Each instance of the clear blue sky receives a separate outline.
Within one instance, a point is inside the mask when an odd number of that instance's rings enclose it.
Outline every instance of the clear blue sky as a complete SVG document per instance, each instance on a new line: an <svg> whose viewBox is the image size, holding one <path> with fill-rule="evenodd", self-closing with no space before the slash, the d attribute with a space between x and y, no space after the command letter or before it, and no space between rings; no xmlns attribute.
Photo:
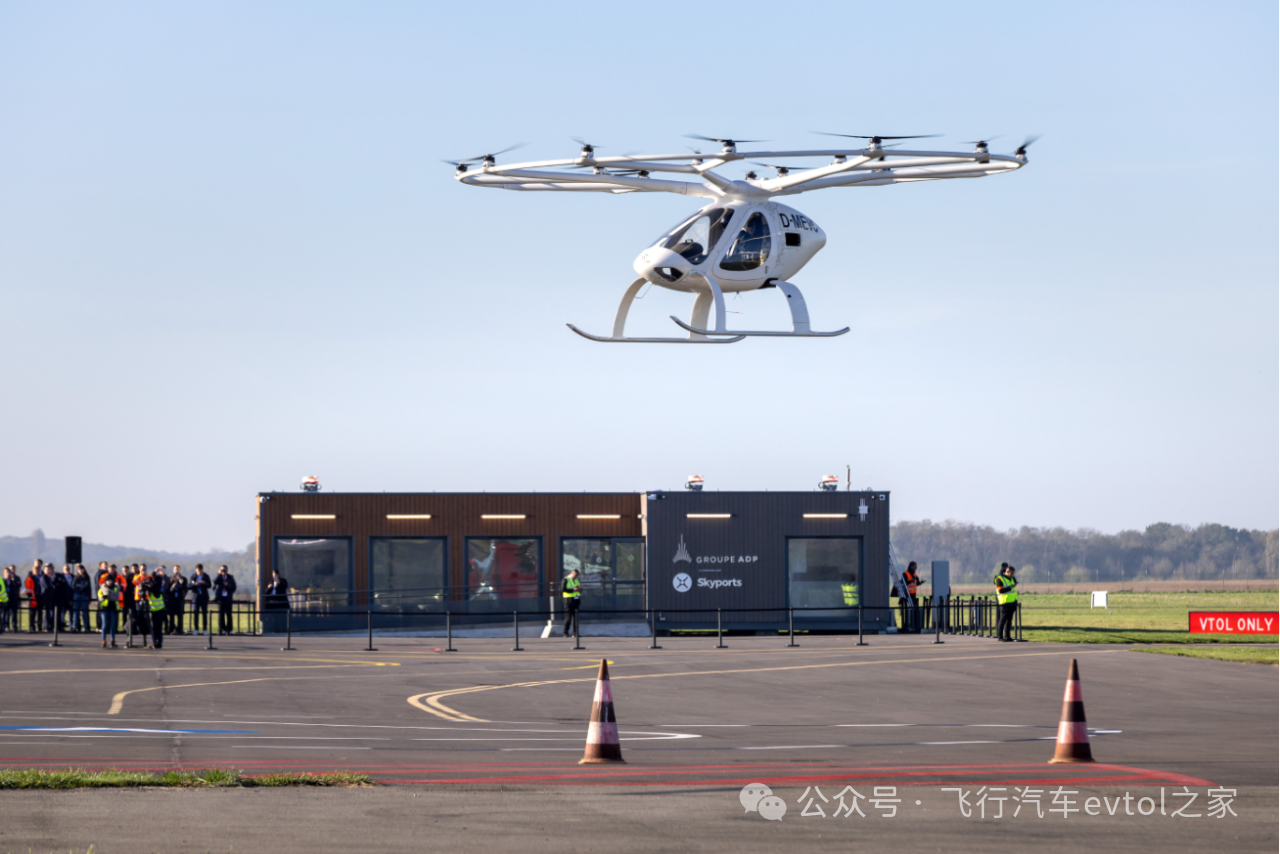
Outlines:
<svg viewBox="0 0 1280 854"><path fill-rule="evenodd" d="M704 474L710 488L804 490L850 463L855 484L893 491L895 518L1116 530L1161 521L1275 528L1278 508L1277 11L1276 3L854 4L538 4L9 2L0 5L0 534L46 533L177 550L241 546L252 538L255 492L294 489L308 473L336 491L596 491L677 488L688 473ZM944 133L940 147L1003 132L997 151L1042 132L1027 170L987 180L825 191L792 200L827 230L829 245L797 279L820 327L853 326L839 340L749 341L725 347L594 346L568 332L565 321L605 333L641 248L696 205L686 197L517 194L461 186L440 161L528 141L519 157L572 156L576 134L616 151L682 151L685 132L767 139L777 146L812 146L811 129L853 133ZM673 334L668 313L688 314L689 297L656 291L636 305L634 331ZM730 300L734 321L758 327L785 321L777 290Z"/></svg>

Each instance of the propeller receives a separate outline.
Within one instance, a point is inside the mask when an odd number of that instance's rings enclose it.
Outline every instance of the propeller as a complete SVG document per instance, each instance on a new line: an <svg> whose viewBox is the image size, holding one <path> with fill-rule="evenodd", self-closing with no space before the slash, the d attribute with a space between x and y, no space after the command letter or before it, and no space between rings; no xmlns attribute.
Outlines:
<svg viewBox="0 0 1280 854"><path fill-rule="evenodd" d="M918 135L900 136L876 135L869 136L863 135L853 135L815 131L816 134L829 136L859 139L869 139L871 146L878 146L884 140L931 138L942 136L939 134Z"/></svg>
<svg viewBox="0 0 1280 854"><path fill-rule="evenodd" d="M459 168L477 162L482 162L491 166L497 156L505 153L525 146L527 143L519 143L496 152L485 154L470 158L465 158L455 161L447 160L441 161Z"/></svg>
<svg viewBox="0 0 1280 854"><path fill-rule="evenodd" d="M686 138L696 139L721 143L725 147L726 151L733 151L739 143L748 143L765 142L765 140L737 140L726 138L715 138L694 134L685 134Z"/></svg>
<svg viewBox="0 0 1280 854"><path fill-rule="evenodd" d="M572 140L578 143L581 147L582 154L585 156L593 155L595 148L603 146L600 146L591 144L581 138L575 137L568 137Z"/></svg>
<svg viewBox="0 0 1280 854"><path fill-rule="evenodd" d="M643 178L648 178L650 175L649 171L644 169L611 169L608 167L591 164L574 164L567 167L571 169L581 169L592 168L602 175L615 175L619 176L636 175Z"/></svg>
<svg viewBox="0 0 1280 854"><path fill-rule="evenodd" d="M751 161L754 165L758 165L777 170L778 177L782 177L788 174L794 169L810 169L819 167L805 165L795 166L788 166Z"/></svg>
<svg viewBox="0 0 1280 854"><path fill-rule="evenodd" d="M976 146L976 152L983 153L987 152L989 143L1004 136L1002 135L997 135L983 139L971 141L965 141L964 144L972 144Z"/></svg>
<svg viewBox="0 0 1280 854"><path fill-rule="evenodd" d="M1026 156L1026 149L1037 140L1039 139L1041 135L1037 134L1028 136L1020 146L1015 150L1015 156L1024 157Z"/></svg>

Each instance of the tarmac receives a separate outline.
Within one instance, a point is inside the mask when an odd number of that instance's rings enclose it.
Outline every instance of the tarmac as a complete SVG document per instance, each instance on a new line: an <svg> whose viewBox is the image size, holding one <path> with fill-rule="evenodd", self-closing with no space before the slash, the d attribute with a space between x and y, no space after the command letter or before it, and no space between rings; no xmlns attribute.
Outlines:
<svg viewBox="0 0 1280 854"><path fill-rule="evenodd" d="M232 766L250 774L279 770L348 770L368 773L382 785L372 789L7 791L0 800L0 852L84 851L326 851L515 850L724 851L881 845L909 850L1073 850L1094 843L1114 851L1277 850L1277 668L1134 652L1112 645L1008 644L968 637L898 636L799 636L793 649L784 637L729 636L719 650L714 636L649 639L620 638L542 639L467 638L447 653L439 640L378 637L371 652L362 638L295 637L289 651L277 637L214 638L167 638L164 650L102 650L93 636L63 635L57 649L42 635L0 635L0 767L182 769ZM579 767L599 659L608 659L626 765ZM1078 661L1095 764L1050 765L1070 659ZM774 822L742 806L738 795L750 783L765 783L787 806ZM1231 807L1218 818L1206 811L1215 791Z"/></svg>

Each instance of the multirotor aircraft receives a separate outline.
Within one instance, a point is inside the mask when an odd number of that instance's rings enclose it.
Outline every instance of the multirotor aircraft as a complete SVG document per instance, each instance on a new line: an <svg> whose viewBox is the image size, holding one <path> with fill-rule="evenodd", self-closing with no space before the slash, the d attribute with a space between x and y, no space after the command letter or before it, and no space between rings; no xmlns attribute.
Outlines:
<svg viewBox="0 0 1280 854"><path fill-rule="evenodd" d="M903 150L883 142L926 137L824 134L868 141L864 148L738 152L738 145L759 141L692 137L721 144L720 152L598 157L594 146L581 140L578 158L498 165L495 158L510 149L451 163L458 181L476 186L521 191L591 192L605 193L666 192L708 199L708 203L645 249L632 264L639 277L626 290L616 315L611 337L595 336L569 324L574 332L593 341L610 342L726 344L750 337L835 337L850 330L813 331L803 295L790 280L826 245L827 235L812 219L774 199L832 187L864 187L958 178L974 178L1014 171L1027 164L1027 148L1037 137L1030 137L1009 156L990 153L988 140L974 140L972 152ZM689 322L670 318L688 333L687 337L626 337L624 328L632 302L646 283L696 296ZM758 290L773 287L785 295L792 319L792 331L752 331L727 329L724 294ZM714 170L740 160L774 170L774 178L762 178L752 170L741 180L728 179ZM787 167L759 161L819 157L833 158L827 165ZM668 180L651 177L653 173L685 174L691 180ZM715 307L714 326L708 327L709 312Z"/></svg>

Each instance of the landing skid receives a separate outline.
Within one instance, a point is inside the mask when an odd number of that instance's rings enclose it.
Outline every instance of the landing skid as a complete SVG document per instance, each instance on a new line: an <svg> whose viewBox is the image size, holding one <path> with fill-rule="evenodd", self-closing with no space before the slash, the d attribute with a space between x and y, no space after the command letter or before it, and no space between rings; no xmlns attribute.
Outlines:
<svg viewBox="0 0 1280 854"><path fill-rule="evenodd" d="M789 282L775 281L775 285L787 298L793 324L793 331L757 331L727 330L718 322L716 330L709 330L687 323L671 315L671 320L694 335L731 335L743 337L836 337L850 332L849 326L833 332L812 331L805 300L798 288Z"/></svg>
<svg viewBox="0 0 1280 854"><path fill-rule="evenodd" d="M691 337L687 338L641 337L606 337L593 335L582 330L571 324L565 324L573 331L583 337L593 341L607 343L668 343L691 344L726 344L738 342L747 336L738 334L730 338ZM698 334L703 334L687 326L685 328Z"/></svg>
<svg viewBox="0 0 1280 854"><path fill-rule="evenodd" d="M592 335L571 324L565 324L575 333L589 340L604 343L668 343L691 344L724 344L735 343L747 337L834 337L850 332L849 328L828 332L813 331L810 327L807 305L799 289L789 282L775 281L775 285L787 298L793 324L793 331L738 331L725 329L726 314L722 290L714 278L704 273L693 273L705 282L707 289L698 291L690 319L687 323L673 316L672 320L691 334L686 338L664 337L629 337L625 335L625 325L630 308L638 292L647 282L642 278L635 280L626 291L617 311L612 335L608 337ZM715 329L707 329L710 310L715 307Z"/></svg>
<svg viewBox="0 0 1280 854"><path fill-rule="evenodd" d="M589 340L605 343L668 343L691 344L729 344L742 340L745 336L741 335L720 333L719 337L711 338L702 333L692 332L687 338L663 337L626 337L625 324L629 310L638 292L646 283L645 279L639 278L630 285L623 297L617 312L612 336L607 337L592 335L571 324L566 324L572 331ZM706 325L713 301L717 308L717 325L723 325L723 300L716 288L714 296L710 289L697 295L691 317L691 323L701 327Z"/></svg>
<svg viewBox="0 0 1280 854"><path fill-rule="evenodd" d="M734 330L727 332L716 332L708 330L698 329L671 315L672 320L681 327L693 333L708 335L733 335L738 336L735 340L745 337L836 337L850 332L850 326L837 331L823 332L750 331Z"/></svg>

